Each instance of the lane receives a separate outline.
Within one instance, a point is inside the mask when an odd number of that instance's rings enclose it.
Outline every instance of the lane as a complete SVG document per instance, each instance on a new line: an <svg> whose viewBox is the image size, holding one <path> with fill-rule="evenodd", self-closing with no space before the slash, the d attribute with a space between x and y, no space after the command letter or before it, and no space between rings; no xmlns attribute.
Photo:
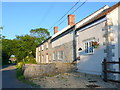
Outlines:
<svg viewBox="0 0 120 90"><path fill-rule="evenodd" d="M24 83L18 80L17 81L16 74L16 69L15 65L9 65L11 66L4 67L2 70L2 88L32 88L32 86Z"/></svg>

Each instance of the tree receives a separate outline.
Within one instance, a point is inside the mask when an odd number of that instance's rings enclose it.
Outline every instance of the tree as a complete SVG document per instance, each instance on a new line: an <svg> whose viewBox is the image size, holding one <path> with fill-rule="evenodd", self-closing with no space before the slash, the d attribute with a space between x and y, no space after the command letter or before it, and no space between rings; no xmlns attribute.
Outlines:
<svg viewBox="0 0 120 90"><path fill-rule="evenodd" d="M2 59L3 63L7 63L11 55L15 55L17 60L17 62L23 61L23 60L27 59L32 60L33 63L35 61L34 57L35 59L36 51L36 46L41 43L48 38L50 34L49 33L47 29L41 28L37 28L39 29L33 29L30 31L31 35L26 34L28 35L26 35L16 36L16 38L12 40L8 39L4 39L6 38L3 36L1 36L1 39L2 43L1 42L0 44L2 44L2 49L1 47L0 49L2 50Z"/></svg>
<svg viewBox="0 0 120 90"><path fill-rule="evenodd" d="M3 64L7 64L9 59L11 55L12 54L13 54L12 50L14 47L13 41L9 39L6 39L2 38L2 49L1 47L2 55L2 62Z"/></svg>
<svg viewBox="0 0 120 90"><path fill-rule="evenodd" d="M36 28L38 29L34 29L30 30L31 36L36 37L36 41L38 44L43 42L45 40L50 36L50 34L48 30L44 28Z"/></svg>
<svg viewBox="0 0 120 90"><path fill-rule="evenodd" d="M26 35L22 36L16 36L16 39L14 39L18 41L16 48L14 48L15 54L18 58L19 60L20 58L20 60L25 58L27 56L31 56L35 57L35 50L37 49L35 49L37 45L37 43L35 41L36 38L29 35Z"/></svg>

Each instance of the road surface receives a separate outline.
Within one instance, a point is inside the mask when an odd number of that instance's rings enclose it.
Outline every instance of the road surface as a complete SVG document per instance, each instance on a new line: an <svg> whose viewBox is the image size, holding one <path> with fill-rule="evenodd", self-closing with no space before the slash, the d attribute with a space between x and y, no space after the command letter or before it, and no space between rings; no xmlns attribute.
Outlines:
<svg viewBox="0 0 120 90"><path fill-rule="evenodd" d="M24 83L18 80L17 81L16 74L16 69L15 65L11 65L7 66L3 66L2 71L1 69L2 73L2 88L32 88L32 86Z"/></svg>

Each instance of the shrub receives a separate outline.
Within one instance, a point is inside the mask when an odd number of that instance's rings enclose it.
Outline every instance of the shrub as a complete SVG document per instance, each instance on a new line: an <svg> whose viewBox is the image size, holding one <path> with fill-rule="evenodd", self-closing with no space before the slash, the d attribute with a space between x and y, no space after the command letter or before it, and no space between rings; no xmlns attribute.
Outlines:
<svg viewBox="0 0 120 90"><path fill-rule="evenodd" d="M17 69L22 69L22 68L24 64L23 62L19 62L16 66Z"/></svg>
<svg viewBox="0 0 120 90"><path fill-rule="evenodd" d="M29 64L36 64L36 62L35 58L31 56L32 57L27 57L24 59L24 63Z"/></svg>

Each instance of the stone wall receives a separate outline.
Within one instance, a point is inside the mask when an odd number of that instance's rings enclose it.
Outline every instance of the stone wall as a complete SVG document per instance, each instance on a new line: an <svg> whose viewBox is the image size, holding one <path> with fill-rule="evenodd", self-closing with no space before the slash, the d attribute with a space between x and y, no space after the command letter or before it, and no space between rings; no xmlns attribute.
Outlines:
<svg viewBox="0 0 120 90"><path fill-rule="evenodd" d="M68 63L72 63L74 59L73 56L74 56L73 49L73 41L69 42L68 42L58 46L52 48L52 54L54 53L54 52L58 53L59 51L63 51L64 55L63 53L63 60L59 60L58 56L55 60L53 60L52 61L53 63L56 62L54 63L59 62ZM52 55L52 59L53 59L53 56L54 55Z"/></svg>
<svg viewBox="0 0 120 90"><path fill-rule="evenodd" d="M51 63L49 64L26 64L23 66L24 74L25 78L32 78L37 77L50 76L58 74L67 72L71 72L75 70L75 65L74 64L66 63Z"/></svg>

